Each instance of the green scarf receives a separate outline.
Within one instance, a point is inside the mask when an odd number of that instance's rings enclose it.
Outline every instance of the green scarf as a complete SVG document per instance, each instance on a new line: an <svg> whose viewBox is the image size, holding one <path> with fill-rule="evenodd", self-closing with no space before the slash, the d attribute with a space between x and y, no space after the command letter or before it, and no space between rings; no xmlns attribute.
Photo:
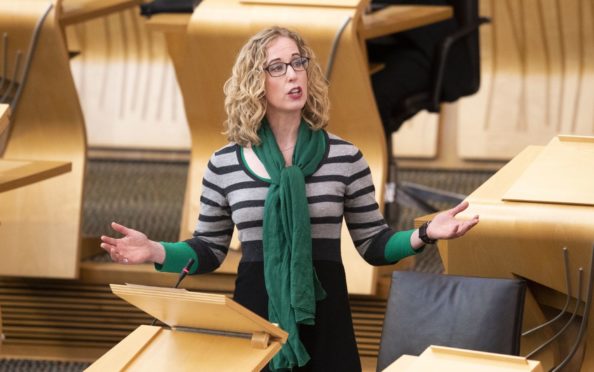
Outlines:
<svg viewBox="0 0 594 372"><path fill-rule="evenodd" d="M326 294L317 277L312 262L312 244L310 218L305 188L305 177L315 172L326 151L326 140L322 131L312 131L305 122L301 121L297 140L293 155L293 165L287 167L268 122L264 119L258 134L262 144L253 148L272 180L265 201L263 224L264 272L266 288L269 298L268 310L270 322L276 323L289 334L287 342L270 363L270 369L290 369L296 366L303 366L311 359L299 337L298 324L313 325L315 321L316 301L325 298Z"/></svg>

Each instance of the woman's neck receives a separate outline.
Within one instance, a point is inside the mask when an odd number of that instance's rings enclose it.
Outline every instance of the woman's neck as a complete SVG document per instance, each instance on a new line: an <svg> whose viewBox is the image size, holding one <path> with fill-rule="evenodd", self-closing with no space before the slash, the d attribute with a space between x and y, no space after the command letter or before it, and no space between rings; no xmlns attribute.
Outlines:
<svg viewBox="0 0 594 372"><path fill-rule="evenodd" d="M292 115L290 116L285 116L267 117L270 127L273 133L279 149L283 152L293 148L296 144L301 117L296 115Z"/></svg>
<svg viewBox="0 0 594 372"><path fill-rule="evenodd" d="M267 119L275 138L277 144L281 152L287 166L292 166L292 158L298 135L301 118L300 113L297 115L267 115Z"/></svg>

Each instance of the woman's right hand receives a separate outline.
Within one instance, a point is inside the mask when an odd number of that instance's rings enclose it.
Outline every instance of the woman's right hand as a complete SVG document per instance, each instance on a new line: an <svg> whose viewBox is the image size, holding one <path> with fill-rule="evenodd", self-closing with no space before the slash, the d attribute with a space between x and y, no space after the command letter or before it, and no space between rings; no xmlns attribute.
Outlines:
<svg viewBox="0 0 594 372"><path fill-rule="evenodd" d="M116 223L112 222L111 227L124 236L121 238L115 238L107 236L101 236L102 242L100 246L110 254L111 258L114 262L129 264L136 264L148 262L152 262L162 264L165 257L164 247L159 243L151 240L143 233Z"/></svg>

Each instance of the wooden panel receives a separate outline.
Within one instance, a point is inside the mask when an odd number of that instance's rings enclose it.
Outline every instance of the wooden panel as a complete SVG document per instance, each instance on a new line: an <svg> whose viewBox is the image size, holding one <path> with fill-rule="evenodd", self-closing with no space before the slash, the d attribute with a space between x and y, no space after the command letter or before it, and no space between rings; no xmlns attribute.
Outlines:
<svg viewBox="0 0 594 372"><path fill-rule="evenodd" d="M392 134L392 154L399 158L433 158L437 156L438 146L438 139L440 114L438 114L421 111L413 117L402 124L398 131Z"/></svg>
<svg viewBox="0 0 594 372"><path fill-rule="evenodd" d="M492 23L481 27L481 38L482 86L477 95L460 101L459 132L459 155L468 159L510 159L528 145L544 145L557 134L594 135L594 40L594 3L590 0L532 0L510 1L480 0L481 13L492 18Z"/></svg>
<svg viewBox="0 0 594 372"><path fill-rule="evenodd" d="M287 337L287 333L281 329L227 297L223 295L188 291L184 289L134 285L121 285L111 284L112 291L118 296L163 322L171 327L184 327L246 333L251 334L258 332L264 332L284 343Z"/></svg>
<svg viewBox="0 0 594 372"><path fill-rule="evenodd" d="M136 9L129 9L65 27L69 49L80 53L69 61L85 119L89 147L101 149L122 148L126 149L185 150L190 149L190 137L182 100L171 61L168 56L166 43L162 33L150 31ZM165 18L170 22L178 16L189 18L186 14L173 15L163 14L151 18L151 21Z"/></svg>
<svg viewBox="0 0 594 372"><path fill-rule="evenodd" d="M62 34L56 20L56 9L52 8L42 25L37 46L34 50L26 83L19 79L19 84L22 91L19 103L13 110L3 155L4 159L60 161L73 163L71 172L22 188L0 193L0 248L3 258L0 262L0 273L7 275L72 278L78 275L81 211L86 148L84 123L68 64L68 57ZM12 69L14 53L18 49L27 52L33 28L50 4L46 1L25 0L17 2L5 0L0 2L0 29L7 33L9 42L9 62Z"/></svg>

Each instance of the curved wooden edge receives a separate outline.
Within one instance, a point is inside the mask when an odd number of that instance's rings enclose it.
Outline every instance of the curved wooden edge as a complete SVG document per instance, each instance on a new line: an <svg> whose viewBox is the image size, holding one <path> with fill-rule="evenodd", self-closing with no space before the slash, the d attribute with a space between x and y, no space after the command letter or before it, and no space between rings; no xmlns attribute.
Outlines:
<svg viewBox="0 0 594 372"><path fill-rule="evenodd" d="M8 127L10 115L10 108L8 104L4 104L0 103L0 136L2 136L4 132ZM1 149L0 152L1 154Z"/></svg>
<svg viewBox="0 0 594 372"><path fill-rule="evenodd" d="M53 7L42 25L37 45L32 56L29 73L17 106L13 111L3 159L17 159L27 161L54 161L72 164L70 172L28 186L0 193L0 248L3 258L0 262L0 274L10 276L23 276L73 278L78 276L79 255L83 184L86 158L86 137L83 117L70 71L67 51L57 18L57 7ZM9 1L0 1L0 28L7 32L12 48L28 50L32 30L48 8L49 3L44 1L24 0L16 3Z"/></svg>

